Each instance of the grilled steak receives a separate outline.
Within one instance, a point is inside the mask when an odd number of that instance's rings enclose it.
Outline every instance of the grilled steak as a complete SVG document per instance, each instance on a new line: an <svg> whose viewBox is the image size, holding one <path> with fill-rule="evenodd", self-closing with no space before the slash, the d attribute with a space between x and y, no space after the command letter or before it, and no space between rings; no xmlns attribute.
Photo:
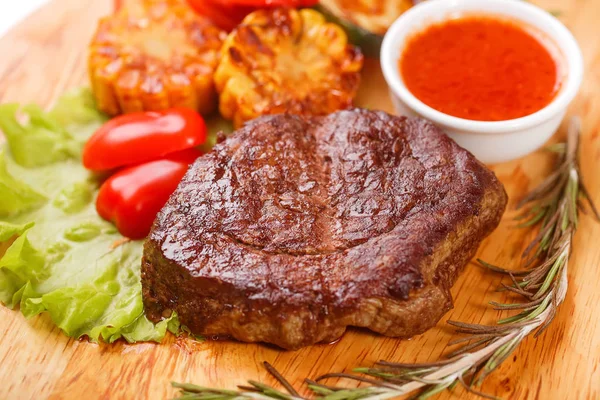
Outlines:
<svg viewBox="0 0 600 400"><path fill-rule="evenodd" d="M471 259L483 238L496 227L506 206L506 193L495 175L428 121L390 116L385 113L357 109L338 112L325 117L269 116L254 120L195 162L160 214L145 245L142 270L144 304L149 319L156 321L176 310L182 323L199 335L228 335L243 341L272 343L289 350L319 342L336 340L350 326L364 327L388 336L409 337L431 328L452 306L450 288L467 262Z"/></svg>

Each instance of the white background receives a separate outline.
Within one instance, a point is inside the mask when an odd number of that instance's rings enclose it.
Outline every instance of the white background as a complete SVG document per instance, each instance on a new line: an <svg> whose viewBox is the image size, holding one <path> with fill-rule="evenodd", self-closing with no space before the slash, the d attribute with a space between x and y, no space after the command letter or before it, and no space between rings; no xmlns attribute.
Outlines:
<svg viewBox="0 0 600 400"><path fill-rule="evenodd" d="M25 18L43 4L49 0L0 0L0 36L2 36L13 26Z"/></svg>

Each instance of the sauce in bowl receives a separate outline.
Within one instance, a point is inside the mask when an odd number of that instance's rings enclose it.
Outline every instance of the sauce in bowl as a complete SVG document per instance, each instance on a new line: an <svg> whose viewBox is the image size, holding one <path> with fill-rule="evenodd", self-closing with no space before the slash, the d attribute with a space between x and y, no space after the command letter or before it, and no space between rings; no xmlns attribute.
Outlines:
<svg viewBox="0 0 600 400"><path fill-rule="evenodd" d="M449 115L470 120L485 121L501 121L524 117L542 109L554 99L561 86L559 66L554 56L530 27L505 19L475 15L452 19L432 25L409 38L400 57L399 68L404 84L413 95L432 108Z"/></svg>

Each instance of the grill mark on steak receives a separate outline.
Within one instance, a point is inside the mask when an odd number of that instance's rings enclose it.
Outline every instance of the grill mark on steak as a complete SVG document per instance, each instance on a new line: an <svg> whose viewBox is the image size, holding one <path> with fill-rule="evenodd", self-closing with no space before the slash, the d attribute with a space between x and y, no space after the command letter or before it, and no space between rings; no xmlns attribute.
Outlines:
<svg viewBox="0 0 600 400"><path fill-rule="evenodd" d="M220 229L233 240L250 248L274 254L287 254L296 256L337 253L367 242L371 236L387 233L393 230L399 220L415 205L412 201L399 212L394 201L389 202L388 215L382 214L379 206L375 203L375 208L369 208L368 200L347 204L351 199L343 192L337 196L331 190L331 181L344 181L355 173L358 179L354 184L357 192L367 189L376 189L381 186L388 190L387 177L376 170L362 179L360 173L364 168L373 169L374 165L385 163L391 168L396 166L393 160L364 159L365 154L345 151L335 155L335 149L348 149L344 142L327 148L316 145L327 140L322 138L318 141L315 135L315 129L300 121L293 121L299 124L306 135L294 135L291 151L303 153L303 157L299 158L290 153L289 158L294 164L290 165L283 172L292 176L279 176L277 148L261 149L261 153L254 153L255 145L248 154L235 151L231 158L232 162L239 157L250 159L258 176L265 192L279 194L274 199L260 199L262 206L256 217L257 223L248 227L249 231L255 232L270 224L270 220L262 221L267 217L276 217L277 221L287 218L295 219L296 223L289 225L295 227L304 223L307 228L304 248L292 248L281 242L269 243L269 237L256 241L257 237L250 237L244 232L232 232L221 225ZM350 232L335 224L340 218L356 226L358 234ZM385 146L384 142L373 134L370 139L377 139L378 146ZM379 226L368 228L373 223L373 219L382 220ZM369 187L365 181L370 179L376 185ZM332 177L332 164L337 169ZM365 156L378 155L373 151ZM329 163L323 162L326 158L332 159ZM346 142L352 142L352 138L346 138ZM362 232L363 228L369 230L366 234ZM305 171L309 171L311 175L307 176ZM252 194L259 197L260 193ZM257 173L266 170L264 174ZM299 239L294 235L293 240Z"/></svg>
<svg viewBox="0 0 600 400"><path fill-rule="evenodd" d="M353 138L346 138L345 142L320 148L316 143L329 143L329 138L316 139L314 127L309 127L293 148L305 154L300 165L292 165L286 171L301 171L297 176L278 179L274 175L273 180L279 183L283 182L285 189L278 187L271 190L279 193L279 197L268 204L267 211L263 203L262 215L272 215L281 210L298 214L298 218L309 215L309 224L313 227L308 234L315 234L314 243L319 243L320 247L307 247L299 249L281 248L267 244L259 245L234 234L224 231L233 240L250 248L273 254L285 254L296 256L338 253L367 242L371 237L391 232L401 220L417 205L412 199L413 193L405 189L404 194L410 196L407 203L399 211L397 202L393 201L382 206L376 203L372 206L367 204L370 200L357 204L355 197L348 197L346 193L331 192L332 187L331 182L339 182L342 186L348 183L347 178L356 175L355 190L358 193L366 189L373 190L381 187L386 192L390 191L387 175L377 170L377 165L386 164L380 168L384 171L397 167L397 160L385 150L387 145L377 134L385 134L385 128L392 129L388 121L380 121L383 125L380 131L367 130L365 138L383 149L364 154L354 152L335 154L336 149L348 149L347 143L353 142ZM421 169L425 169L419 159L415 157L409 144L402 145L395 139L392 150L400 147L408 150L405 159L411 158ZM334 223L341 218L356 226L355 233L348 233ZM374 220L384 220L374 229L368 229ZM308 203L294 196L296 194L302 197L306 195L311 197ZM331 165L335 161L336 175L331 176ZM384 160L370 158L383 153ZM303 175L306 170L313 172L309 178ZM431 207L435 207L440 198L431 202ZM316 161L326 159L333 160L328 163ZM277 163L268 163L268 167L275 167ZM364 169L373 170L365 176ZM301 190L306 185L312 185L307 190ZM366 185L367 180L374 185ZM337 125L332 131L338 130ZM236 158L237 151L232 158Z"/></svg>
<svg viewBox="0 0 600 400"><path fill-rule="evenodd" d="M142 276L145 309L154 322L173 309L178 312L181 322L200 335L227 334L244 341L266 341L287 348L297 348L312 343L336 339L348 325L362 326L390 336L411 336L432 326L451 306L450 287L483 238L497 225L506 204L506 195L493 174L431 124L422 120L393 117L381 112L350 110L313 118L284 115L262 117L248 124L195 163L159 215L145 246Z"/></svg>

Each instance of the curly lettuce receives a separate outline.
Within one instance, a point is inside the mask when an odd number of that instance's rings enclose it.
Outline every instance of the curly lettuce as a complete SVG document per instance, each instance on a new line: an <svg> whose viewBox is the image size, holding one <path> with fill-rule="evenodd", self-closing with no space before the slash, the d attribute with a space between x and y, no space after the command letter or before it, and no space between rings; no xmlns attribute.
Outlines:
<svg viewBox="0 0 600 400"><path fill-rule="evenodd" d="M82 145L88 137L106 118L94 108L93 98L88 90L81 90L62 97L53 109L47 113L33 105L21 107L15 104L0 105L0 125L7 142L0 151L0 302L11 308L18 307L27 319L46 311L56 325L68 335L74 337L88 336L90 340L112 342L122 337L130 342L143 341L160 341L168 330L179 331L179 324L175 316L156 325L147 320L143 311L140 278L142 242L125 240L112 226L97 215L94 204L98 183L95 177L83 168L80 161Z"/></svg>

